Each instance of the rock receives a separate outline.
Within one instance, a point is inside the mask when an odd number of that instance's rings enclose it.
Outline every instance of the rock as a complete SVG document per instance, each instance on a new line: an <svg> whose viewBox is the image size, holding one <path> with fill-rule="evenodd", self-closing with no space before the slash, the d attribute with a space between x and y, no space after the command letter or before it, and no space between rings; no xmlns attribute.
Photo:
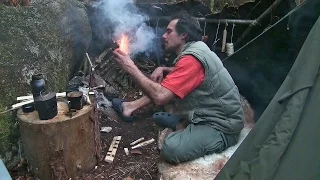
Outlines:
<svg viewBox="0 0 320 180"><path fill-rule="evenodd" d="M29 7L21 7L17 8L0 5L0 70L0 95L1 99L0 104L0 111L2 111L15 102L15 97L30 94L30 83L32 74L39 73L43 73L48 82L50 91L64 91L69 75L80 66L91 39L91 31L85 7L79 2L75 0L71 0L67 1L63 0L52 1L48 0L33 0ZM16 144L19 134L16 130L15 121L15 112L0 116L0 140L7 143L0 143L0 158L6 151L10 151L11 147L5 146L5 144ZM8 136L16 138L8 141Z"/></svg>
<svg viewBox="0 0 320 180"><path fill-rule="evenodd" d="M106 132L107 133L111 132L112 128L113 127L101 127L101 131L100 129L101 132Z"/></svg>

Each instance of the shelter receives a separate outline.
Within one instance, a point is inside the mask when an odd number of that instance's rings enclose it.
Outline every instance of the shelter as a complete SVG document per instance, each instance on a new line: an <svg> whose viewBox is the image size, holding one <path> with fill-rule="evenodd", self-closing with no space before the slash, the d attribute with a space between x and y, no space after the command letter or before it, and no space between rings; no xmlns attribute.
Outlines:
<svg viewBox="0 0 320 180"><path fill-rule="evenodd" d="M307 1L300 7L294 10L283 19L302 13L301 20L306 24L313 19L317 19L306 39L291 69L275 95L259 119L255 127L249 134L217 176L216 180L242 179L319 179L320 148L319 143L320 115L319 111L320 103L320 53L319 49L320 45L320 1ZM266 61L267 54L272 54L272 46L269 46L270 49L260 49L261 55L257 59L260 57ZM269 89L260 88L258 96L266 92L270 93ZM264 34L252 41L251 44L266 37ZM243 53L246 47L238 52ZM242 82L237 78L238 83Z"/></svg>

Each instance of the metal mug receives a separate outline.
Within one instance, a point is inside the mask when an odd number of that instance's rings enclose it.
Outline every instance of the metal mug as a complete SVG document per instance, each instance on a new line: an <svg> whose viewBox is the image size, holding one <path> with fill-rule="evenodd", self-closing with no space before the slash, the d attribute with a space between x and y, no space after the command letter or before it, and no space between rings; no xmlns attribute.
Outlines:
<svg viewBox="0 0 320 180"><path fill-rule="evenodd" d="M70 109L74 109L78 110L82 109L83 105L83 93L80 91L72 91L67 94L67 100L70 101Z"/></svg>

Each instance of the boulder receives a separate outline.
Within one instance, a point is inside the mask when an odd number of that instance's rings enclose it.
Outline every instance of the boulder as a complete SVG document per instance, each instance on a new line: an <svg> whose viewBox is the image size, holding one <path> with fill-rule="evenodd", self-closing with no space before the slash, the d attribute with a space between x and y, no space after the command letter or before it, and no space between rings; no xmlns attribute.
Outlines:
<svg viewBox="0 0 320 180"><path fill-rule="evenodd" d="M36 73L43 73L48 82L49 90L57 92L64 91L68 80L73 73L78 70L83 60L91 39L91 30L88 19L86 9L81 2L74 0L58 0L54 1L46 0L33 0L30 6L20 7L9 7L0 4L0 75L1 79L0 88L0 111L10 108L17 96L30 94L30 86L31 76ZM18 152L17 143L20 134L16 130L15 121L15 112L9 112L4 114L0 114L0 157L7 163L13 160L13 156ZM10 152L10 157L7 153Z"/></svg>

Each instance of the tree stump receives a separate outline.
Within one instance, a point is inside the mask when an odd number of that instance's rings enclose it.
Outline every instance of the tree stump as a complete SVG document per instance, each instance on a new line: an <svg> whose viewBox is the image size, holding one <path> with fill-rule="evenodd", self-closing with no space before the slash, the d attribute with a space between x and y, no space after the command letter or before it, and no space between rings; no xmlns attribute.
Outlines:
<svg viewBox="0 0 320 180"><path fill-rule="evenodd" d="M19 108L17 116L18 116L22 139L23 140L24 150L30 168L38 178L47 180L54 179L63 179L74 178L79 175L92 169L97 164L95 137L95 122L90 116L93 111L93 106L84 106L82 109L72 113L72 117L68 112L68 106L64 102L58 101L58 112L57 116L49 120L40 120L37 111L29 113L25 113Z"/></svg>

